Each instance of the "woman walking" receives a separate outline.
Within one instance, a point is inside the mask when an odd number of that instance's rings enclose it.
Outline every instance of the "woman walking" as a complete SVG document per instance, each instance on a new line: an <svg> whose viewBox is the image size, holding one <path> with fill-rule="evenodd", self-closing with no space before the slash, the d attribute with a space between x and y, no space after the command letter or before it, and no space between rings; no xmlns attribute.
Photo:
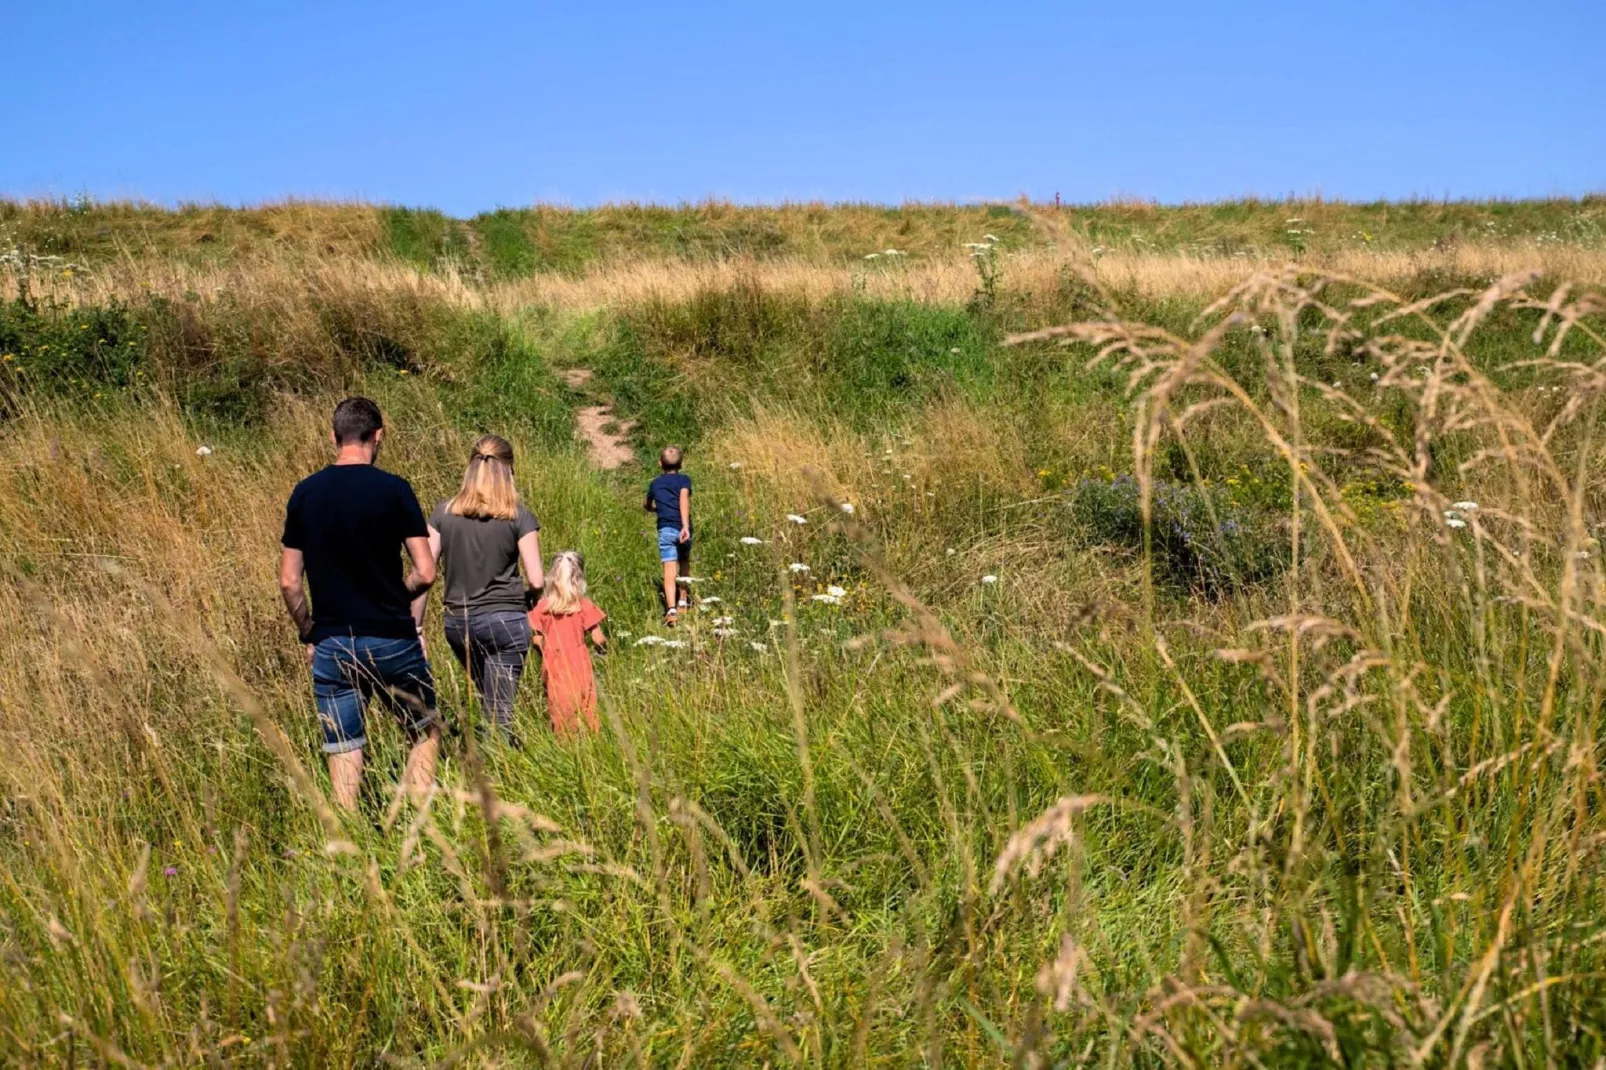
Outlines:
<svg viewBox="0 0 1606 1070"><path fill-rule="evenodd" d="M544 582L537 520L521 501L513 481L513 446L499 435L485 435L474 445L459 493L436 506L428 525L430 545L444 571L444 632L453 653L468 672L486 717L507 740L513 740L512 709L532 637L525 611L539 595Z"/></svg>

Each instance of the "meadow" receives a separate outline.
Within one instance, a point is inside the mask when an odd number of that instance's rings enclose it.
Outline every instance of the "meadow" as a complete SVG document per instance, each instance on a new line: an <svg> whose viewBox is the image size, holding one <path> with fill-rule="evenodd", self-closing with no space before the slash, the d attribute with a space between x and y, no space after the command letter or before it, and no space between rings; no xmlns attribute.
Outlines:
<svg viewBox="0 0 1606 1070"><path fill-rule="evenodd" d="M247 209L5 201L0 209L0 885L0 1062L22 1066L1594 1066L1606 1059L1599 709L1606 690L1601 443L1606 325L1606 200L1504 203L732 207L498 210L466 221L412 209L295 203ZM380 728L359 815L331 811L304 663L274 587L283 499L327 459L327 412L349 390L378 399L390 424L381 464L411 480L427 506L452 491L479 432L506 434L547 551L581 549L614 642L600 666L602 733L553 739L533 677L520 698L521 750L489 742L432 611L427 634L451 729L438 794L422 809L398 795L399 738ZM576 409L600 402L632 421L638 458L682 442L698 495L697 612L672 633L659 623L641 462L599 471L574 433Z"/></svg>

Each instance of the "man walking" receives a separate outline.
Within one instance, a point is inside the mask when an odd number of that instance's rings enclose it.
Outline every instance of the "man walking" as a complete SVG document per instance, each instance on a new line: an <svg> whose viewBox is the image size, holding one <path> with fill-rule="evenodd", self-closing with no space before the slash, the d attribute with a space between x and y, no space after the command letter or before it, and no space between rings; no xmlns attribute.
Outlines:
<svg viewBox="0 0 1606 1070"><path fill-rule="evenodd" d="M411 742L404 782L415 802L422 802L433 784L440 739L434 684L411 603L432 585L437 575L426 524L412 487L402 478L374 467L385 431L377 404L363 397L342 400L333 413L334 463L298 483L288 500L282 543L280 586L284 601L308 653L334 798L343 809L356 808L366 741L364 713L369 698L377 698L396 718ZM404 580L401 559L403 546L412 563L411 572ZM308 577L316 600L309 611L303 577Z"/></svg>

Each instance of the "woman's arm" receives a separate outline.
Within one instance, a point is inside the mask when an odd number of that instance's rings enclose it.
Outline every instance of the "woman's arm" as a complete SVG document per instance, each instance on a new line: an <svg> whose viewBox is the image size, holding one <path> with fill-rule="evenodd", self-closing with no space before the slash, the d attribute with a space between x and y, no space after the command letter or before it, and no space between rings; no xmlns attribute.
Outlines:
<svg viewBox="0 0 1606 1070"><path fill-rule="evenodd" d="M544 588L544 575L538 531L532 531L519 538L517 547L528 587L538 593Z"/></svg>

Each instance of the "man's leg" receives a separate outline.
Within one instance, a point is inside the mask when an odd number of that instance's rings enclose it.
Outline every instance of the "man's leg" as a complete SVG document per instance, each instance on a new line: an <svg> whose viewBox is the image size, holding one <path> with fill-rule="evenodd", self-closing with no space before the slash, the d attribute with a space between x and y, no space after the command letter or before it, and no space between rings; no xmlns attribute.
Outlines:
<svg viewBox="0 0 1606 1070"><path fill-rule="evenodd" d="M342 809L350 811L356 809L364 761L363 751L359 749L328 755L328 764L334 802Z"/></svg>
<svg viewBox="0 0 1606 1070"><path fill-rule="evenodd" d="M377 641L372 648L371 664L383 689L378 693L383 695L411 742L404 773L404 785L414 803L421 806L427 800L433 787L440 746L441 734L433 676L421 643L414 639Z"/></svg>
<svg viewBox="0 0 1606 1070"><path fill-rule="evenodd" d="M353 641L331 638L320 641L315 648L312 666L313 691L323 733L334 803L347 811L356 809L364 763L363 750L366 742L364 722L365 696L356 663Z"/></svg>
<svg viewBox="0 0 1606 1070"><path fill-rule="evenodd" d="M422 806L427 800L434 783L441 737L441 730L439 722L430 724L414 742L407 758L404 777L404 782L410 797L415 805Z"/></svg>

